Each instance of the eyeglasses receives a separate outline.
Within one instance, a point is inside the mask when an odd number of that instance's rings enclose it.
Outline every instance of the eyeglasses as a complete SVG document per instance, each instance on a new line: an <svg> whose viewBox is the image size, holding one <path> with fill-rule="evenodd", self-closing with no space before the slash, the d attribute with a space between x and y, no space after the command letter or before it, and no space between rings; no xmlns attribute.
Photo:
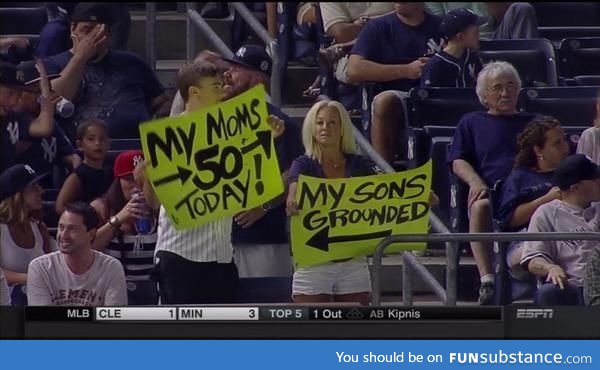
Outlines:
<svg viewBox="0 0 600 370"><path fill-rule="evenodd" d="M513 92L517 90L517 85L512 83L508 83L510 84L502 85L495 85L488 89L488 90L494 94L498 95L500 94L505 90L508 92Z"/></svg>

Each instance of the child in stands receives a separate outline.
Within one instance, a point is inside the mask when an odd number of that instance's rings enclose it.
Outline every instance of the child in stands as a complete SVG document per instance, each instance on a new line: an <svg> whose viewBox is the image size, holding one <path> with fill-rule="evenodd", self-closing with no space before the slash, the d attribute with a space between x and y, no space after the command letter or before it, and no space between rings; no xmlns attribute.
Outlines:
<svg viewBox="0 0 600 370"><path fill-rule="evenodd" d="M482 67L482 62L477 51L479 47L479 26L487 23L487 18L479 16L465 7L447 12L442 21L441 28L448 41L443 50L436 53L424 67L420 82L421 87L446 87L471 88L475 86L477 76Z"/></svg>
<svg viewBox="0 0 600 370"><path fill-rule="evenodd" d="M64 210L65 205L77 201L83 201L88 203L104 194L110 186L113 180L112 168L104 163L110 144L110 138L108 132L108 126L104 121L97 119L91 119L85 121L77 127L77 148L83 152L84 160L66 180L57 198L56 205L56 212L61 215Z"/></svg>

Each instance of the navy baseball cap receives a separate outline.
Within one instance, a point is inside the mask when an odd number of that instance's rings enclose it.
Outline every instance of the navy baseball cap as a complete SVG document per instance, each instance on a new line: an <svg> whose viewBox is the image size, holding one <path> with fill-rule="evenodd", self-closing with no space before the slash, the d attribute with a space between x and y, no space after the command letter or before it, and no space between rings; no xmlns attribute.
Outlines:
<svg viewBox="0 0 600 370"><path fill-rule="evenodd" d="M25 84L25 78L22 72L19 71L15 65L7 62L0 62L0 85L4 85L8 86L13 87L23 88Z"/></svg>
<svg viewBox="0 0 600 370"><path fill-rule="evenodd" d="M18 72L20 72L23 77L25 86L36 85L36 87L41 78L35 61L23 61L16 67ZM54 79L60 77L60 74L53 74L47 76L49 81Z"/></svg>
<svg viewBox="0 0 600 370"><path fill-rule="evenodd" d="M562 190L566 190L570 188L570 186L574 185L584 180L592 180L600 178L600 167L593 162L590 158L582 154L575 154L563 159L554 172L553 179L553 184Z"/></svg>
<svg viewBox="0 0 600 370"><path fill-rule="evenodd" d="M443 18L441 25L441 31L450 39L470 26L475 25L480 26L488 22L489 18L480 16L469 9L465 8L460 8L449 11Z"/></svg>
<svg viewBox="0 0 600 370"><path fill-rule="evenodd" d="M111 8L107 5L103 3L93 2L79 2L75 7L71 15L71 21L76 23L77 22L96 22L111 25L113 20L113 16Z"/></svg>
<svg viewBox="0 0 600 370"><path fill-rule="evenodd" d="M24 190L28 186L37 182L47 174L39 174L28 165L22 164L16 164L4 171L0 176L0 201L3 201Z"/></svg>
<svg viewBox="0 0 600 370"><path fill-rule="evenodd" d="M272 69L272 60L263 47L252 44L248 44L239 48L232 58L223 58L223 60L229 63L240 65L253 70L264 73L270 76Z"/></svg>

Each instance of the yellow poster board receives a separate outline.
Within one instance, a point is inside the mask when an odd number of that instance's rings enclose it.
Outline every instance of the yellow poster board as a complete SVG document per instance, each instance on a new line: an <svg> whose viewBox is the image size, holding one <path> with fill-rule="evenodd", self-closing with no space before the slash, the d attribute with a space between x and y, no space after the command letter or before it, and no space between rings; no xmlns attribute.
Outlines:
<svg viewBox="0 0 600 370"><path fill-rule="evenodd" d="M297 267L302 267L321 264L330 261L369 255L373 254L378 243L386 236L407 233L427 233L429 222L429 200L431 185L431 160L421 167L403 172L342 179L326 179L300 176L297 187L296 200L300 210L299 215L291 217L291 239L293 255ZM407 250L421 250L425 248L425 243L404 243L390 245L386 250L386 254Z"/></svg>
<svg viewBox="0 0 600 370"><path fill-rule="evenodd" d="M143 151L148 164L147 175L161 203L177 229L187 229L259 206L281 194L284 189L270 127L267 122L268 113L264 86L260 85L221 104L189 114L143 123L140 128Z"/></svg>

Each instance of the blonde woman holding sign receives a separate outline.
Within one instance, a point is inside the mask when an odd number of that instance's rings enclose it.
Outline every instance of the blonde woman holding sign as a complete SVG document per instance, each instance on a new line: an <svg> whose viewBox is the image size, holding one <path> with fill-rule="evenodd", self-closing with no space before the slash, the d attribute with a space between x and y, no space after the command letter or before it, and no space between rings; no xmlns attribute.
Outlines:
<svg viewBox="0 0 600 370"><path fill-rule="evenodd" d="M286 204L288 217L298 214L298 206L295 201L298 179L300 175L332 179L373 175L382 172L369 158L357 154L357 146L354 139L352 125L349 114L341 103L334 101L322 101L315 104L309 111L304 121L302 135L306 153L293 162L288 177L289 190ZM293 279L293 297L295 302L357 302L363 305L368 305L370 296L371 286L369 270L366 257L359 257L334 261L320 265L300 268L295 271Z"/></svg>

